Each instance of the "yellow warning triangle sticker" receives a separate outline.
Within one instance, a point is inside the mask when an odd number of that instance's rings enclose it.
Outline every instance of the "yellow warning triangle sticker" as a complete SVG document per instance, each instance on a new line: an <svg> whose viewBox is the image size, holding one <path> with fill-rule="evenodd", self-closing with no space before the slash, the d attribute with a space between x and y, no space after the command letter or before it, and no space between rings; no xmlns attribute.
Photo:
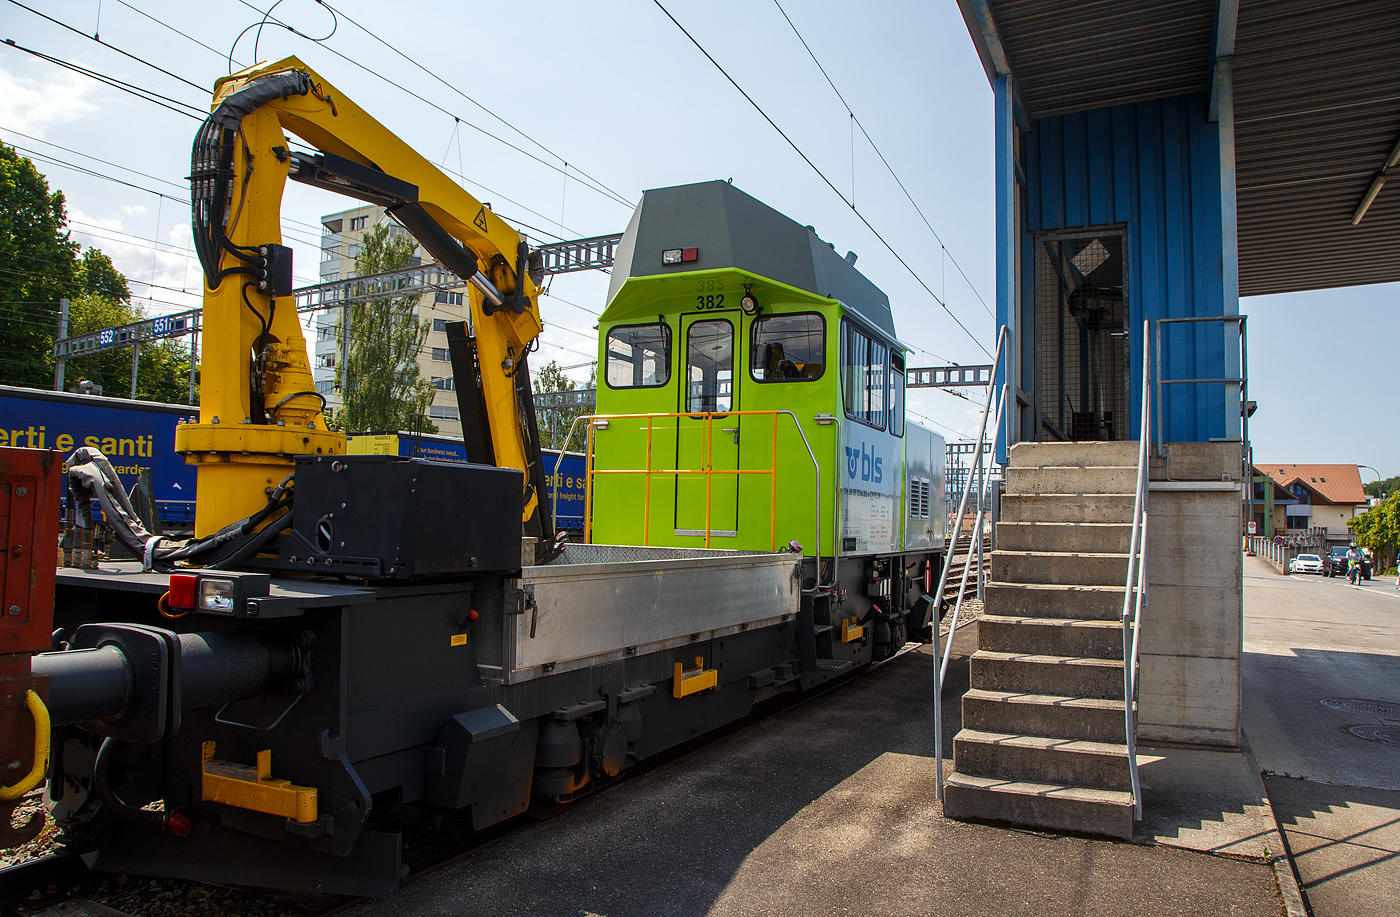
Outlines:
<svg viewBox="0 0 1400 917"><path fill-rule="evenodd" d="M488 232L488 227L486 213L486 208L483 206L473 221L474 225L478 227L483 232Z"/></svg>

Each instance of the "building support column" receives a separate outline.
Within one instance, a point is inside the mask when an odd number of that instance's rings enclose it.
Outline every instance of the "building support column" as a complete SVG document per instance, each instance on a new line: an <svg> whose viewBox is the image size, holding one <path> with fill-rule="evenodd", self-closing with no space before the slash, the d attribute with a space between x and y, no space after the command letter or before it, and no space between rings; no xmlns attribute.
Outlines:
<svg viewBox="0 0 1400 917"><path fill-rule="evenodd" d="M1015 398L1020 387L1020 331L1017 311L1018 247L1016 214L1019 200L1019 189L1016 173L1016 146L1018 139L1014 83L1011 74L997 76L993 82L995 102L994 126L995 142L996 235L996 319L998 330L1004 325L1009 329L1009 338L1003 352L1003 368L993 382L991 392L1000 392L1004 383L1008 383L1009 402L1005 409L1009 418L995 434L997 462L1006 463L1009 444L1006 440L1008 432L1013 442L1021 437Z"/></svg>
<svg viewBox="0 0 1400 917"><path fill-rule="evenodd" d="M1215 95L1217 105L1220 160L1220 182L1222 233L1222 295L1223 315L1239 315L1238 235L1232 61L1231 57L1221 57L1216 60ZM1225 377L1242 378L1241 346L1244 330L1241 324L1229 323L1223 326ZM1226 386L1224 438L1232 440L1241 437L1243 404L1241 387Z"/></svg>

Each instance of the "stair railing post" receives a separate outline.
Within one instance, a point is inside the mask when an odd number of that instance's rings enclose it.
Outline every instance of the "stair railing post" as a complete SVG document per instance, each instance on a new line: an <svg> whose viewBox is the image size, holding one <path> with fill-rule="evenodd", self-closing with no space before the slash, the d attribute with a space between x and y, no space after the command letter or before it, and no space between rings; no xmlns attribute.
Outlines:
<svg viewBox="0 0 1400 917"><path fill-rule="evenodd" d="M1134 700L1136 696L1136 662L1139 643L1140 613L1146 598L1148 473L1152 391L1152 354L1150 346L1151 319L1144 321L1142 395L1138 463L1128 565L1121 618L1122 627L1125 745L1128 757L1132 795L1136 821L1141 819L1141 794L1136 759Z"/></svg>
<svg viewBox="0 0 1400 917"><path fill-rule="evenodd" d="M975 529L978 571L976 587L977 600L984 601L984 582L983 573L985 560L984 553L984 535L982 529L984 510L984 506L986 502L986 467L989 462L989 457L984 455L982 444L979 443L978 450L979 454L978 475L978 506L977 525Z"/></svg>
<svg viewBox="0 0 1400 917"><path fill-rule="evenodd" d="M960 609L962 588L956 604L945 651L935 665L934 706L935 753L936 763L936 797L940 802L944 799L941 701L944 673L956 628L957 616ZM960 499L954 528L934 599L936 612L933 616L933 645L938 656L940 621L944 591L965 515L973 476L970 469ZM989 416L995 397L995 386L989 386L987 401L984 405L976 448L980 456L981 444L985 438ZM992 373L993 379L1000 365L1009 329L1003 325L999 332ZM964 588L967 572L965 564L963 579ZM971 551L967 563L971 562Z"/></svg>

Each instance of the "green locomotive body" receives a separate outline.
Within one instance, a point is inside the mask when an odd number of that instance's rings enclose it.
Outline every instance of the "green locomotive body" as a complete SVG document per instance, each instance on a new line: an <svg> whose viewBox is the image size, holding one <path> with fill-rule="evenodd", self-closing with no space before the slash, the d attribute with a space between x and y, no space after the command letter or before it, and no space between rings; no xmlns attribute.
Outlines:
<svg viewBox="0 0 1400 917"><path fill-rule="evenodd" d="M808 587L834 630L838 622L890 627L883 644L928 628L928 613L906 626L904 619L939 573L944 542L943 440L905 417L905 353L895 333L888 297L815 233L726 183L718 181L647 191L621 242L599 331L598 416L589 428L591 540L600 543L770 551L790 546L808 556ZM860 664L862 653L836 644L832 656Z"/></svg>

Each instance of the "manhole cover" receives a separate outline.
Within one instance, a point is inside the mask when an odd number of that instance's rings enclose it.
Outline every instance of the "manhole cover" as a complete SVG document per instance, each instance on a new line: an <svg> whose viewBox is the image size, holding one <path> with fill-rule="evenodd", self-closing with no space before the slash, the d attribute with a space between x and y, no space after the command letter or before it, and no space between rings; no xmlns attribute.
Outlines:
<svg viewBox="0 0 1400 917"><path fill-rule="evenodd" d="M1400 720L1400 703L1358 699L1322 699L1319 703L1330 708L1385 719L1395 719Z"/></svg>
<svg viewBox="0 0 1400 917"><path fill-rule="evenodd" d="M1346 728L1348 732L1360 738L1381 743L1390 746L1400 748L1400 727L1376 725L1357 725Z"/></svg>

